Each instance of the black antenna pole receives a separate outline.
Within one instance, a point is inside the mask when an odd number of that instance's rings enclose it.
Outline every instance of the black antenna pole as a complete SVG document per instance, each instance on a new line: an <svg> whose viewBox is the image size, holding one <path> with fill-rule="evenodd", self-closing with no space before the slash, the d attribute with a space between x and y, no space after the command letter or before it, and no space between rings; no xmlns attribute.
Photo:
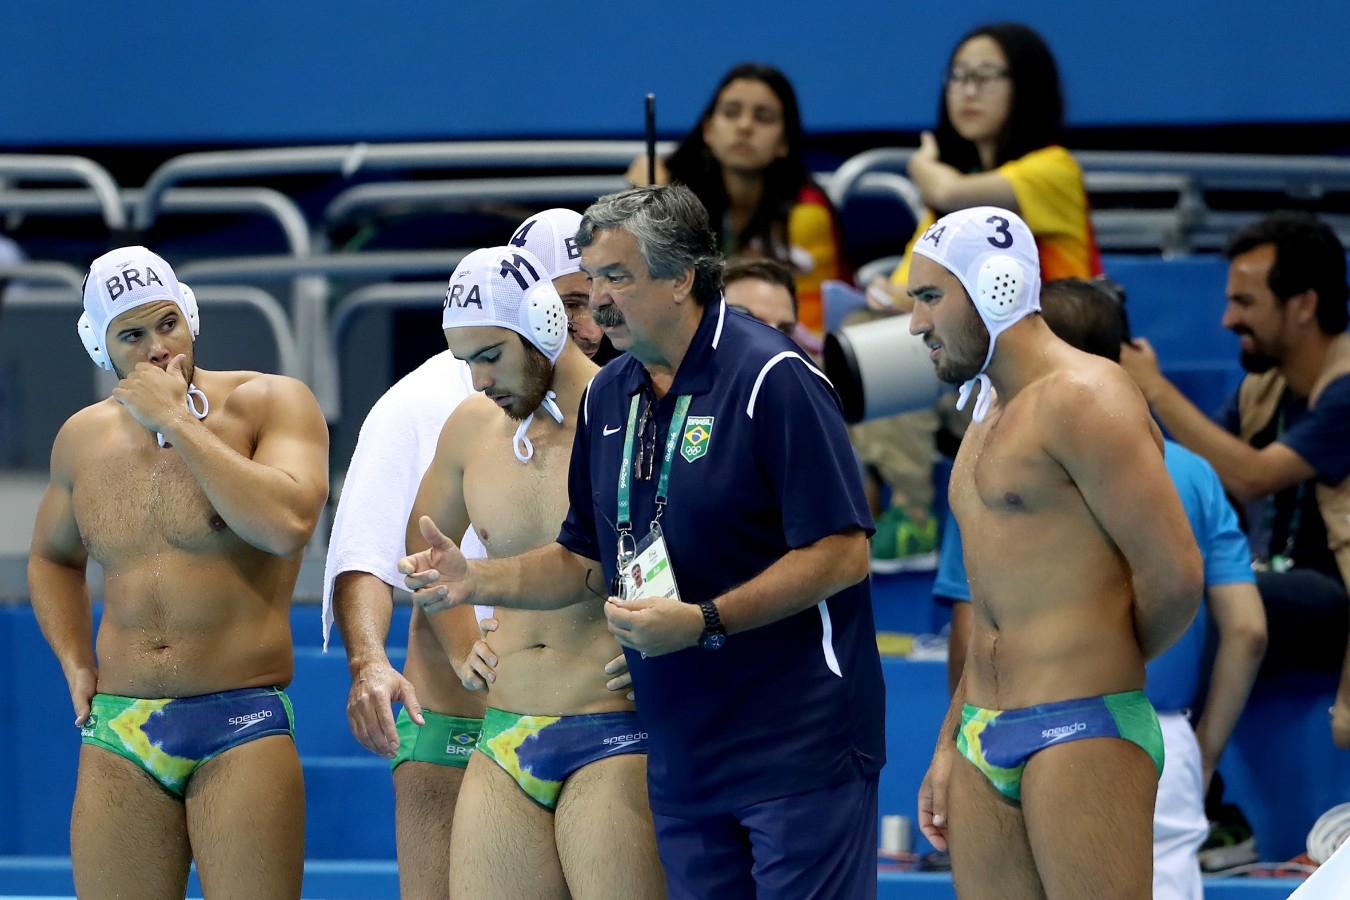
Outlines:
<svg viewBox="0 0 1350 900"><path fill-rule="evenodd" d="M656 145L655 102L655 93L647 93L645 100L645 117L648 181L648 186L656 183Z"/></svg>

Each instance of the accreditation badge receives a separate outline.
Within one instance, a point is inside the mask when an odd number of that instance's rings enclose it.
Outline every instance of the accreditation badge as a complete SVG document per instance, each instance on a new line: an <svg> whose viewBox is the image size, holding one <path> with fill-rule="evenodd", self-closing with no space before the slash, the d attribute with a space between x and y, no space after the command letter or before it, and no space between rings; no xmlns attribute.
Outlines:
<svg viewBox="0 0 1350 900"><path fill-rule="evenodd" d="M663 597L679 599L678 588L661 529L657 525L637 546L636 554L628 564L625 572L621 573L631 591L627 596L628 600L646 597Z"/></svg>

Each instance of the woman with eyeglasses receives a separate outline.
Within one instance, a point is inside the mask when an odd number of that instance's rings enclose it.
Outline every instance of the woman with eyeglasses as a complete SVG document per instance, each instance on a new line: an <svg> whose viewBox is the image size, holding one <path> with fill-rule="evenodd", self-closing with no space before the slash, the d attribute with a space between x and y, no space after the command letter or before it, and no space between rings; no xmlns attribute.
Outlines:
<svg viewBox="0 0 1350 900"><path fill-rule="evenodd" d="M790 266L795 277L799 304L798 340L810 351L820 352L824 325L820 294L822 281L848 277L834 210L826 196L812 178L805 162L803 129L796 94L788 78L778 69L760 63L741 63L725 74L695 126L667 159L656 161L656 184L679 182L690 188L705 206L725 257L768 257ZM636 159L628 171L629 181L639 186L648 184L646 156Z"/></svg>
<svg viewBox="0 0 1350 900"><path fill-rule="evenodd" d="M1089 278L1101 274L1101 263L1089 216L1089 205L1080 167L1068 150L1056 143L1063 126L1064 103L1057 66L1047 44L1033 29L1018 23L998 23L976 27L961 40L951 58L945 75L936 133L924 132L907 170L928 209L890 280L889 300L906 307L905 291L913 243L939 216L972 206L993 205L1016 211L1029 226L1038 244L1043 280L1071 277ZM873 302L888 299L872 291Z"/></svg>
<svg viewBox="0 0 1350 900"><path fill-rule="evenodd" d="M845 324L911 311L914 302L905 294L913 245L941 215L978 205L998 206L1019 213L1037 242L1043 280L1101 275L1101 263L1089 215L1089 205L1079 164L1057 141L1063 125L1063 98L1056 63L1044 40L1032 29L1019 23L995 23L974 28L957 45L946 68L935 133L924 132L907 170L927 208L890 279L878 275L867 287L868 310L855 312ZM936 408L870 421L849 430L865 469L878 529L872 540L874 570L884 572L931 568L936 565L937 523L933 513L933 454L939 445L949 450L964 432L969 417L954 411L951 397L943 397ZM951 437L938 441L940 429Z"/></svg>

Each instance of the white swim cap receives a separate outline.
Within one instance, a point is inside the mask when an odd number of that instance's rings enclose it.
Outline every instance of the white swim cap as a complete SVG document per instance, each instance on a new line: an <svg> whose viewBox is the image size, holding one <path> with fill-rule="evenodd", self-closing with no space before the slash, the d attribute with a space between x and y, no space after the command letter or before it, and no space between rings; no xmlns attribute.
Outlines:
<svg viewBox="0 0 1350 900"><path fill-rule="evenodd" d="M176 304L187 321L194 340L199 332L200 322L195 297L181 286L172 269L161 257L142 246L130 246L109 251L93 262L85 279L83 290L84 311L78 323L78 332L92 360L102 368L112 369L112 363L106 349L107 332L112 320L129 310L157 301L168 300Z"/></svg>
<svg viewBox="0 0 1350 900"><path fill-rule="evenodd" d="M503 327L519 333L555 364L567 343L568 323L562 301L552 283L552 276L537 256L523 247L503 246L477 250L464 257L450 279L443 305L442 328L485 326Z"/></svg>
<svg viewBox="0 0 1350 900"><path fill-rule="evenodd" d="M962 408L977 383L984 389L974 411L975 421L981 421L992 399L992 389L985 371L993 357L998 335L1026 316L1040 310L1040 269L1038 248L1028 227L1017 214L1002 208L985 206L960 210L946 215L929 227L914 245L913 253L929 258L955 275L966 290L989 333L989 349L983 364L976 376L962 386L958 408Z"/></svg>
<svg viewBox="0 0 1350 900"><path fill-rule="evenodd" d="M581 214L567 208L553 208L538 213L523 222L509 241L510 246L527 249L542 262L552 280L581 270L581 255L575 237L582 218Z"/></svg>

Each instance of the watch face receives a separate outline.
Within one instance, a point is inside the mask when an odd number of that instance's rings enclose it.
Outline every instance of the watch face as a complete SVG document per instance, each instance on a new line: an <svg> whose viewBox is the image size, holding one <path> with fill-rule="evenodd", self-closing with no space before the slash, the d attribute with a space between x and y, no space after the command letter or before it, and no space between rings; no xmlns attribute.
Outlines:
<svg viewBox="0 0 1350 900"><path fill-rule="evenodd" d="M705 634L701 642L701 646L705 649L710 650L718 650L722 648L725 642L725 635L720 633L713 632Z"/></svg>

